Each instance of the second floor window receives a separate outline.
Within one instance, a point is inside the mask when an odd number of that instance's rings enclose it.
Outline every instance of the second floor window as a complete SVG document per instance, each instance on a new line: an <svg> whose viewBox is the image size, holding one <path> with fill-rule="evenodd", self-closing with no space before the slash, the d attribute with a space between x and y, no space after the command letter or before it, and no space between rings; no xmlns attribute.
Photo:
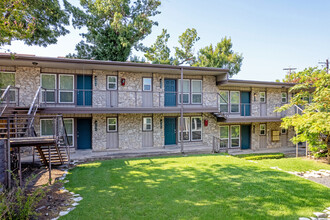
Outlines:
<svg viewBox="0 0 330 220"><path fill-rule="evenodd" d="M240 92L238 91L231 91L230 94L230 109L231 113L239 113L239 109L240 97Z"/></svg>
<svg viewBox="0 0 330 220"><path fill-rule="evenodd" d="M260 92L259 95L259 99L260 103L265 103L266 101L266 93L264 92Z"/></svg>
<svg viewBox="0 0 330 220"><path fill-rule="evenodd" d="M190 102L189 93L190 95L190 80L188 79L184 79L183 82L183 104L189 104ZM178 103L181 104L181 79L179 79L178 82L178 101L179 99Z"/></svg>
<svg viewBox="0 0 330 220"><path fill-rule="evenodd" d="M110 90L117 90L117 76L108 76L107 79L107 89Z"/></svg>
<svg viewBox="0 0 330 220"><path fill-rule="evenodd" d="M152 91L152 78L143 78L143 91Z"/></svg>
<svg viewBox="0 0 330 220"><path fill-rule="evenodd" d="M59 95L60 103L73 103L74 101L73 95L74 93L73 88L74 90L74 76L72 75L59 75Z"/></svg>
<svg viewBox="0 0 330 220"><path fill-rule="evenodd" d="M281 102L283 103L287 103L287 93L286 92L282 92L281 95Z"/></svg>
<svg viewBox="0 0 330 220"><path fill-rule="evenodd" d="M54 74L41 74L41 86L46 90L42 92L42 101L45 102L53 103L55 102L55 98L56 80L56 75Z"/></svg>
<svg viewBox="0 0 330 220"><path fill-rule="evenodd" d="M192 104L201 104L202 102L202 80L191 80L191 84L192 98L191 97L192 101Z"/></svg>
<svg viewBox="0 0 330 220"><path fill-rule="evenodd" d="M229 96L229 92L227 91L220 91L220 112L228 112L228 108Z"/></svg>
<svg viewBox="0 0 330 220"><path fill-rule="evenodd" d="M12 85L10 86L15 86L15 73L7 72L0 72L0 96L1 96L7 87L7 86ZM14 90L10 90L9 93L9 101L11 102L15 102L16 100L16 91Z"/></svg>

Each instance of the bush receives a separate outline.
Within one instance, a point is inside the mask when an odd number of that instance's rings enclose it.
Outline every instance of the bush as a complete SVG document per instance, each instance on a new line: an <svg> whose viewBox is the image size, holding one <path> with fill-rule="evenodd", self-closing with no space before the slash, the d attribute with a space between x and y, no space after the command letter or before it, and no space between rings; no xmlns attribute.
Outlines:
<svg viewBox="0 0 330 220"><path fill-rule="evenodd" d="M16 177L14 177L15 186L10 189L0 192L0 219L31 219L37 216L39 214L35 210L37 206L41 199L45 196L45 192L43 188L39 187L33 190L29 190L28 186L35 177L33 176L28 178L26 182L23 186L19 186L18 181Z"/></svg>
<svg viewBox="0 0 330 220"><path fill-rule="evenodd" d="M271 159L279 159L284 158L284 154L282 153L272 153L268 154L249 154L237 155L238 158L242 158L248 160L254 160Z"/></svg>

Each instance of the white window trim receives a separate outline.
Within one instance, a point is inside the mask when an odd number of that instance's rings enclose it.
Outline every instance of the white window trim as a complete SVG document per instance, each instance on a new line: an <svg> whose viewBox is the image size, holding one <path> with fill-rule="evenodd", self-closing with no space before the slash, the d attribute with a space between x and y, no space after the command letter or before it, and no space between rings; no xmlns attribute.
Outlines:
<svg viewBox="0 0 330 220"><path fill-rule="evenodd" d="M203 134L203 122L202 117L191 117L190 124L191 128L190 129L191 135L190 133L191 139L190 137L191 141L200 141L204 138L202 138ZM193 124L192 122L194 118L200 118L201 122L201 128L197 130L198 129L193 130L192 124ZM201 131L201 139L193 139L193 137L192 132L194 131Z"/></svg>
<svg viewBox="0 0 330 220"><path fill-rule="evenodd" d="M240 125L231 125L230 128L230 148L236 148L234 149L238 148L241 148L241 129ZM232 127L239 127L239 134L238 138L232 138ZM238 139L239 143L240 144L236 147L232 147L232 139Z"/></svg>
<svg viewBox="0 0 330 220"><path fill-rule="evenodd" d="M188 131L189 138L188 140L184 140L182 141L187 142L191 140L191 118L189 117L182 117L185 119L189 122ZM180 135L181 131L180 122L180 116L177 121L178 121L178 133L177 131L178 135L178 142L181 142Z"/></svg>
<svg viewBox="0 0 330 220"><path fill-rule="evenodd" d="M55 76L55 84L54 88L56 89L46 89L45 93L46 92L49 92L47 91L52 92L53 90L54 94L54 102L51 102L46 100L46 102L43 102L44 98L43 96L43 92L41 92L41 102L46 103L56 103L57 96L56 92L57 84L57 74L46 73L42 73L41 75L40 73L40 84L43 88L42 81L42 76L45 75L51 75Z"/></svg>
<svg viewBox="0 0 330 220"><path fill-rule="evenodd" d="M189 87L189 92L183 92L183 95L188 95L188 101L187 103L183 103L184 105L189 104L190 104L191 96L190 98L191 94L190 96L191 88L191 80L189 79L183 79L183 83L184 81L188 81ZM178 104L181 104L180 100L181 96L181 91L179 91L179 89L178 90ZM178 79L178 89L179 87L180 89L181 87L181 79Z"/></svg>
<svg viewBox="0 0 330 220"><path fill-rule="evenodd" d="M230 105L230 113L234 113L239 114L240 112L240 105L241 107L240 102L240 91L230 91L229 101ZM239 97L238 95L239 102L237 103L233 103L234 105L238 105L238 112L232 112L231 104L232 106L231 99L232 93L235 93L233 92L238 92Z"/></svg>
<svg viewBox="0 0 330 220"><path fill-rule="evenodd" d="M59 90L58 88L59 94L59 103L66 103L70 104L74 103L74 90L75 86L74 81L75 81L74 79L74 75L63 74L59 74ZM65 90L60 89L61 87L61 76L72 76L73 88L72 90ZM62 102L61 99L61 93L64 92L71 92L72 94L72 102Z"/></svg>
<svg viewBox="0 0 330 220"><path fill-rule="evenodd" d="M74 141L75 143L74 138L74 119L72 118L63 118L63 121L67 120L71 120L72 122L72 134L68 134L66 135L68 136L72 136L72 142L70 146L74 146ZM67 131L65 132L67 133Z"/></svg>
<svg viewBox="0 0 330 220"><path fill-rule="evenodd" d="M220 130L219 137L220 141L223 140L227 140L227 147L230 147L231 145L229 138L230 140L229 135L230 137L230 126L226 125L227 126L220 126ZM228 129L228 134L227 138L221 138L221 128L223 127Z"/></svg>
<svg viewBox="0 0 330 220"><path fill-rule="evenodd" d="M107 76L107 90L117 90L117 84L118 84L117 80L117 76ZM113 82L109 82L109 78L111 77L114 77L115 79L115 83L114 81L115 88L109 88L109 84L113 84Z"/></svg>
<svg viewBox="0 0 330 220"><path fill-rule="evenodd" d="M9 103L17 103L17 96L16 89L12 89L14 90L8 90L10 91L14 91L15 95L14 96L15 99L13 100L9 100ZM16 86L16 72L10 72L4 71L0 71L0 73L13 74L14 74L15 78L14 76L15 80L15 85L11 85L14 86ZM0 89L0 91L4 91L3 92L7 89L6 88L2 88L4 89ZM6 87L9 85L2 85ZM1 98L2 93L0 96Z"/></svg>
<svg viewBox="0 0 330 220"><path fill-rule="evenodd" d="M142 85L143 83L142 88L143 91L148 91L148 92L152 91L153 84L152 86L153 82L152 77L145 77L143 78L142 79ZM145 89L144 86L145 85L144 80L146 79L150 79L150 83L151 81L150 86L150 90Z"/></svg>
<svg viewBox="0 0 330 220"><path fill-rule="evenodd" d="M203 81L201 80L191 80L191 86L190 84L191 94L191 103L194 104L202 104L203 102L203 97L202 93L203 89ZM201 83L201 92L193 92L193 86L192 86L194 81L197 81ZM199 95L197 94L201 95L201 102L194 102L193 99L193 95L195 95L195 94Z"/></svg>
<svg viewBox="0 0 330 220"><path fill-rule="evenodd" d="M43 135L42 132L42 121L53 121L53 119L40 119L40 136L52 136L55 134L51 135Z"/></svg>
<svg viewBox="0 0 330 220"><path fill-rule="evenodd" d="M259 92L259 102L262 103L266 103L266 92ZM261 94L264 94L264 101L261 101Z"/></svg>
<svg viewBox="0 0 330 220"><path fill-rule="evenodd" d="M285 92L281 92L281 103L287 103L288 98L288 94ZM283 97L284 99L283 94L285 94L285 102L283 102Z"/></svg>
<svg viewBox="0 0 330 220"><path fill-rule="evenodd" d="M267 131L266 124L260 124L259 127L259 135L265 136L266 134L266 129ZM261 129L261 126L264 125L264 129ZM264 130L264 134L261 134L261 131Z"/></svg>
<svg viewBox="0 0 330 220"><path fill-rule="evenodd" d="M149 117L143 117L142 120L142 131L153 131L153 118L148 116ZM148 127L144 127L144 120L148 118L152 119L151 120L151 123L146 123L146 125L150 124L151 126L150 127L152 128L148 129L146 128Z"/></svg>
<svg viewBox="0 0 330 220"><path fill-rule="evenodd" d="M118 122L116 117L108 117L107 120L107 132L117 132L118 130ZM109 119L115 119L116 123L115 124L115 128L117 129L113 130L109 130Z"/></svg>
<svg viewBox="0 0 330 220"><path fill-rule="evenodd" d="M220 104L220 108L221 110L221 105L227 105L227 111L224 113L228 113L229 111L229 107L230 109L229 104L230 106L229 94L229 90L222 90L218 93L220 94L222 92L226 92L227 94L227 99L228 99L227 103L221 103L221 98L220 96L219 106Z"/></svg>

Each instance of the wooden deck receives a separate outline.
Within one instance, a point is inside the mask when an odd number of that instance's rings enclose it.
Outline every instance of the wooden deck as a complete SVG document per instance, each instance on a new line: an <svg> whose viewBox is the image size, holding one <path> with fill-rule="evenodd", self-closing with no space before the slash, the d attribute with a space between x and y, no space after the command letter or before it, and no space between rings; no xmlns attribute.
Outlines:
<svg viewBox="0 0 330 220"><path fill-rule="evenodd" d="M11 147L20 147L39 146L48 146L56 144L56 138L52 136L43 136L41 137L28 137L16 138L12 138L10 139L10 143Z"/></svg>

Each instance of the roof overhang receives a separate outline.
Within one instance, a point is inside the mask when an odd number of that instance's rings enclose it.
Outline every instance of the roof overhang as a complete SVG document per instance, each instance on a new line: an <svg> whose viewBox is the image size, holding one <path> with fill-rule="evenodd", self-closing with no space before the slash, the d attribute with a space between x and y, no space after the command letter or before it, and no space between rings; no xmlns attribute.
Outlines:
<svg viewBox="0 0 330 220"><path fill-rule="evenodd" d="M156 64L140 63L128 62L108 61L77 59L64 58L42 57L37 56L17 55L12 56L11 54L5 54L0 54L0 65L4 66L27 67L55 68L66 69L98 70L113 71L129 72L144 73L157 73L176 74L180 74L182 69L185 75L205 75L222 76L226 76L228 72L228 69L205 67L178 66L170 65Z"/></svg>
<svg viewBox="0 0 330 220"><path fill-rule="evenodd" d="M294 86L295 84L296 83L291 83L275 82L261 81L243 80L233 79L229 79L227 80L217 81L217 85L230 86L249 87L261 87L266 88L264 87L273 88L290 88Z"/></svg>

